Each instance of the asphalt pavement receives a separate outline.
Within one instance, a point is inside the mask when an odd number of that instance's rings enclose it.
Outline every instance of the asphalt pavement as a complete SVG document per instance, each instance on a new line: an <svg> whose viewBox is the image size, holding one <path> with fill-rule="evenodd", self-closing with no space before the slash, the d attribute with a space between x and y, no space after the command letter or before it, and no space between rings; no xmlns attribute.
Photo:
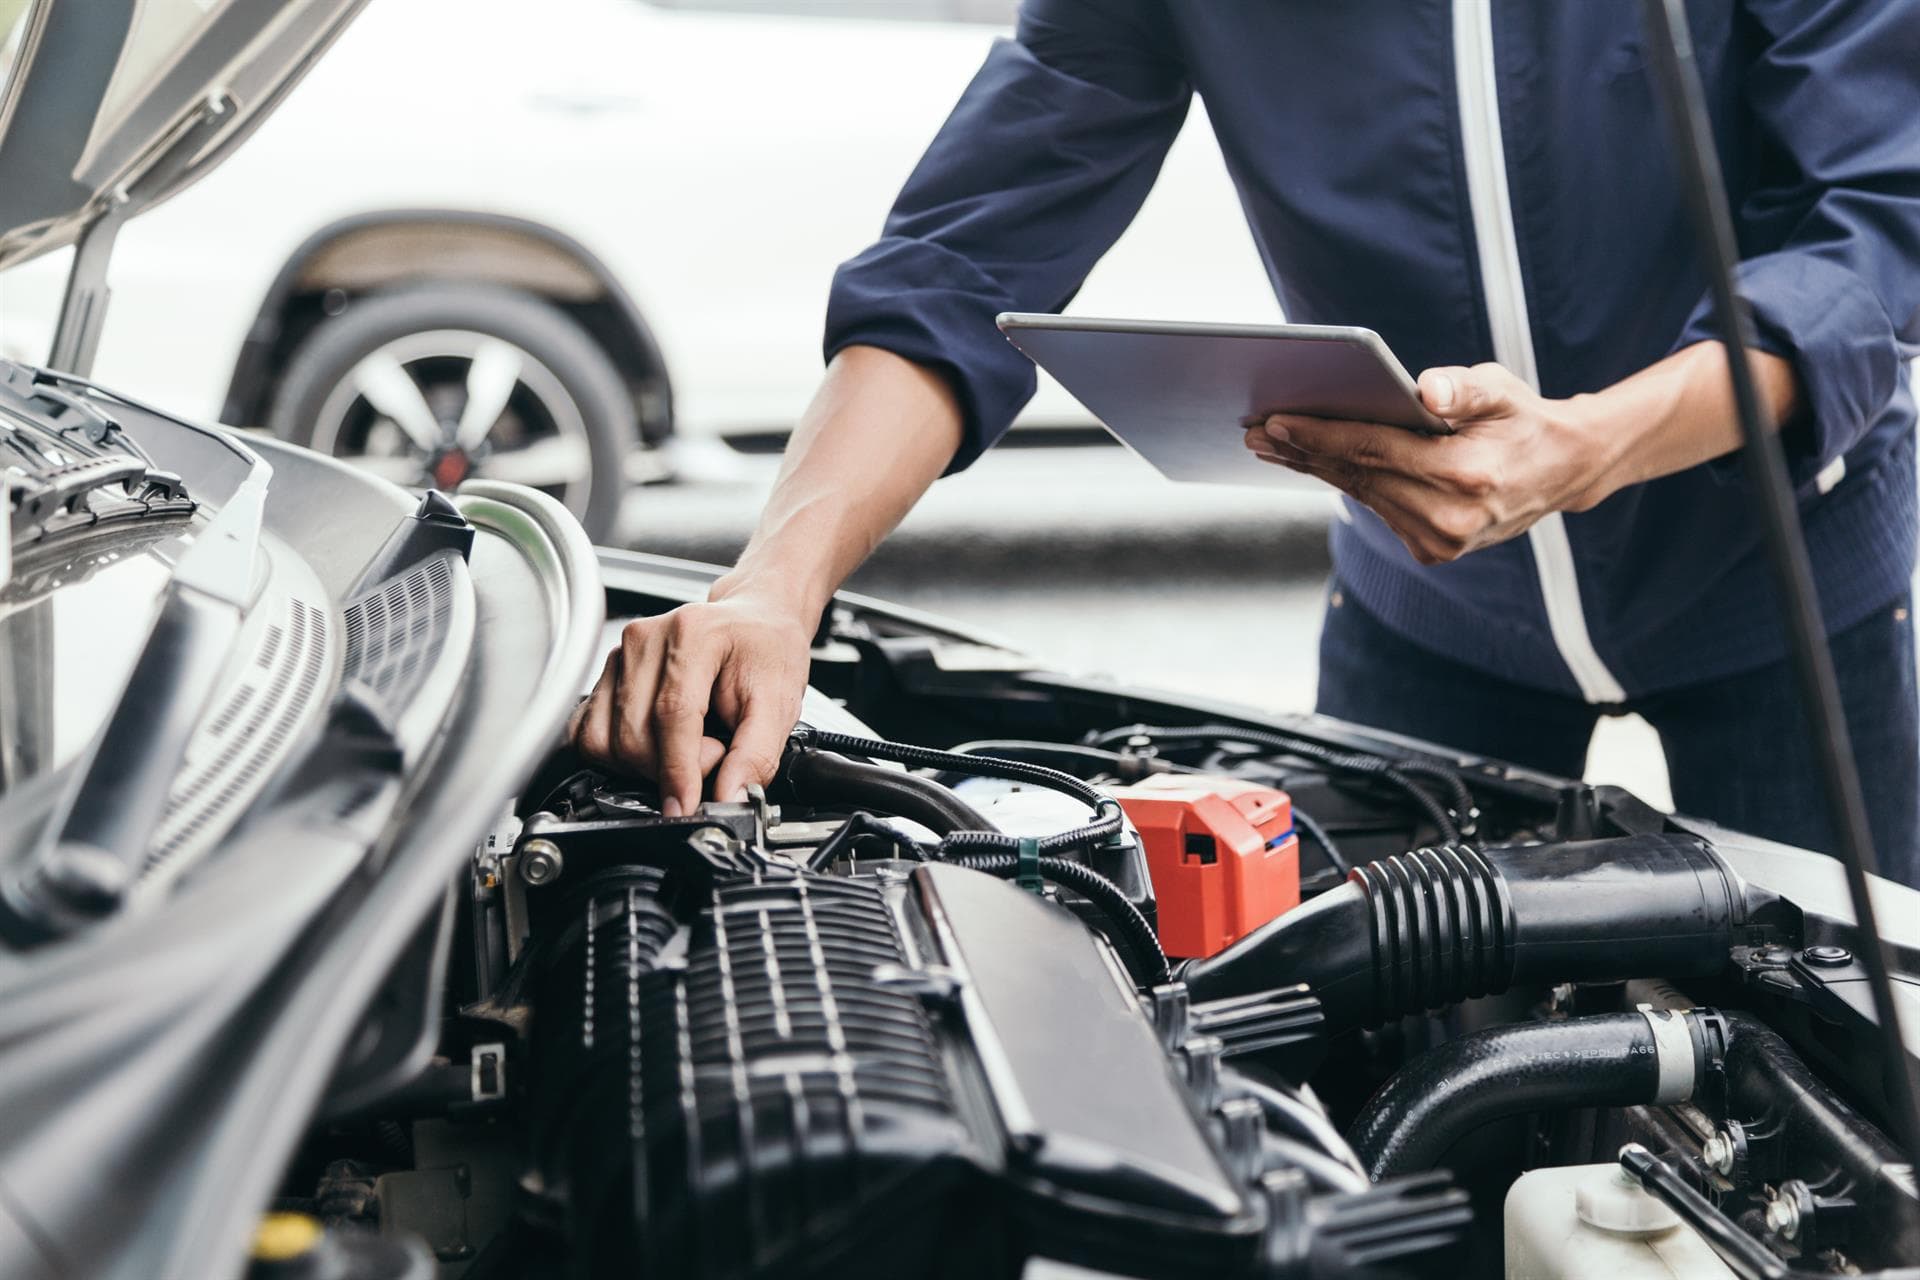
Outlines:
<svg viewBox="0 0 1920 1280"><path fill-rule="evenodd" d="M1024 651L1068 670L1115 675L1135 683L1289 711L1311 710L1327 570L1326 529L1335 509L1330 491L1306 481L1285 491L1174 484L1119 447L996 449L965 473L942 480L848 584L852 589L944 614L1004 638ZM776 457L710 458L703 480L637 489L623 515L621 541L640 550L729 564L743 546L774 476ZM1656 805L1670 804L1663 758L1652 730L1637 718L1604 721L1590 758L1590 779L1625 784Z"/></svg>

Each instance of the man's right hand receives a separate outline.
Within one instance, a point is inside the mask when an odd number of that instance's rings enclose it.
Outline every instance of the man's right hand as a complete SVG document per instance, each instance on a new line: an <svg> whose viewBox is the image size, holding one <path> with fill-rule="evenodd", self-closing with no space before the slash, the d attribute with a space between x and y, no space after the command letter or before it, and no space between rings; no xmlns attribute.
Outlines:
<svg viewBox="0 0 1920 1280"><path fill-rule="evenodd" d="M582 755L605 766L643 773L659 780L662 812L675 817L692 811L701 802L705 777L714 770L713 796L722 801L744 799L746 786L770 782L798 716L808 676L812 627L791 609L745 597L731 597L629 622L588 698L576 712L569 732ZM709 712L731 729L730 743L705 733Z"/></svg>
<svg viewBox="0 0 1920 1280"><path fill-rule="evenodd" d="M770 782L799 713L809 673L809 653L814 626L838 585L872 550L951 461L962 438L961 408L944 374L878 348L853 345L833 357L822 387L797 424L759 525L733 570L716 582L709 600L628 624L589 698L576 713L570 731L579 751L596 762L653 776L660 784L662 811L675 817L700 804L703 778L717 767L711 794L721 802L743 799L748 784ZM730 742L706 734L709 714L729 727Z"/></svg>

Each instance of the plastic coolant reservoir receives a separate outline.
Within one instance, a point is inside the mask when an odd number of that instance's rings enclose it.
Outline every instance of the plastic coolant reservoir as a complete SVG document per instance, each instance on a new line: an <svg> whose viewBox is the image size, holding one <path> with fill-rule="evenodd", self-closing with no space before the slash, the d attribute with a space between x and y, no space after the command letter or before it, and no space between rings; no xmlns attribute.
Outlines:
<svg viewBox="0 0 1920 1280"><path fill-rule="evenodd" d="M1505 1202L1505 1276L1511 1280L1715 1280L1735 1275L1703 1239L1658 1199L1630 1181L1617 1164L1593 1164L1531 1171L1514 1182Z"/></svg>

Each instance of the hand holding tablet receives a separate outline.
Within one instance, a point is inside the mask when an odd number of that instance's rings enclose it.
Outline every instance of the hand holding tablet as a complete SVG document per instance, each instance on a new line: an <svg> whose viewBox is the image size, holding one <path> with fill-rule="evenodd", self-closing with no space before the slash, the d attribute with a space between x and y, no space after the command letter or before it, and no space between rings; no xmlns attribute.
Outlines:
<svg viewBox="0 0 1920 1280"><path fill-rule="evenodd" d="M1631 449L1632 423L1656 420L1685 370L1666 367L1711 359L1719 345L1705 343L1599 395L1552 400L1498 364L1426 370L1417 385L1369 330L1310 326L1238 326L1084 320L1007 314L999 320L1011 341L1057 377L1121 440L1170 479L1235 484L1294 484L1287 471L1323 480L1378 515L1420 563L1434 565L1516 536L1553 512L1589 510L1622 486L1663 473Z"/></svg>
<svg viewBox="0 0 1920 1280"><path fill-rule="evenodd" d="M1251 455L1244 440L1245 429L1276 413L1391 425L1426 434L1447 434L1453 428L1424 408L1413 380L1374 331L1352 326L1228 325L1088 319L1009 312L997 322L1012 343L1055 377L1116 437L1171 479L1236 484L1271 484L1277 479Z"/></svg>

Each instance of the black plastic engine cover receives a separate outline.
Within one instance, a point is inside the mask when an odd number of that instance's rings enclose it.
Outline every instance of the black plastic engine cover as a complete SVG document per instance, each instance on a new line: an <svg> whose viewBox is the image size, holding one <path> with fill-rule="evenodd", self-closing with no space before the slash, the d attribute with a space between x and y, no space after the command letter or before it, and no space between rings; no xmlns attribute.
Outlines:
<svg viewBox="0 0 1920 1280"><path fill-rule="evenodd" d="M1231 1161L1106 946L1069 911L1004 881L955 866L890 864L855 879L772 868L690 889L655 869L610 869L574 889L575 900L547 917L556 930L535 995L532 1178L581 1273L726 1278L754 1275L860 1277L1017 1275L1026 1257L1043 1256L1140 1276L1257 1273L1269 1210L1244 1161Z"/></svg>

